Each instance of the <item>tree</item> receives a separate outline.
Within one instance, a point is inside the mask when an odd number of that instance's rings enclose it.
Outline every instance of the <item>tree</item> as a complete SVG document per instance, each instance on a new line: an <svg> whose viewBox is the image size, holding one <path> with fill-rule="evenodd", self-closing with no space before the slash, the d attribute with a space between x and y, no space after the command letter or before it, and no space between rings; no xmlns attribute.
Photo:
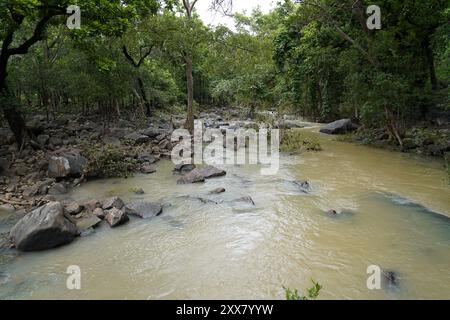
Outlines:
<svg viewBox="0 0 450 320"><path fill-rule="evenodd" d="M46 28L53 23L64 23L64 19L55 19L68 15L67 10L70 0L55 0L51 1L39 0L5 0L0 4L1 32L2 43L0 54L0 100L4 115L15 137L19 149L21 149L27 141L27 136L25 122L18 105L10 91L7 84L8 64L13 56L26 55L32 46L43 39ZM105 0L98 1L88 0L80 0L78 4L86 14L84 16L86 27L82 32L86 34L100 33L119 34L125 30L131 18L139 14L155 11L158 7L158 2L154 0L137 1L131 0L125 1L115 0L111 1ZM19 34L26 39L21 42L17 39Z"/></svg>

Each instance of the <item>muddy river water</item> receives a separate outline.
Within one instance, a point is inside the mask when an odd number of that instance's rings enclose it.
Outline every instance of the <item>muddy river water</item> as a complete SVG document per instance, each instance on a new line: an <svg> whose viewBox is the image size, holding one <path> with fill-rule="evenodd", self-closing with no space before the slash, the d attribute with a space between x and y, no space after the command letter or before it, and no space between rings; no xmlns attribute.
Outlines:
<svg viewBox="0 0 450 320"><path fill-rule="evenodd" d="M14 255L0 254L0 299L245 299L284 299L283 286L304 290L311 286L311 278L323 285L320 299L450 299L450 218L450 188L442 163L438 161L336 141L334 137L319 135L316 129L308 129L304 132L319 137L324 151L294 155L281 155L279 173L275 176L261 176L258 166L229 166L225 177L207 180L205 184L177 185L171 161L160 161L154 175L137 175L129 179L114 179L89 182L67 196L75 200L99 199L116 194L125 200L142 199L165 203L163 215L150 220L133 219L127 224L113 230L102 224L92 235L75 240L72 244L49 251ZM399 286L370 291L366 285L369 265L378 265L385 270L396 271ZM67 269L72 264L81 268L81 290L66 289ZM304 194L293 184L293 180L309 180L312 192ZM256 207L234 205L231 200L251 195ZM207 192L218 187L227 188L225 193L212 196ZM147 192L139 197L130 191L134 187L141 187ZM333 217L325 212L333 208L342 214ZM198 200L196 196L212 200L206 203Z"/></svg>

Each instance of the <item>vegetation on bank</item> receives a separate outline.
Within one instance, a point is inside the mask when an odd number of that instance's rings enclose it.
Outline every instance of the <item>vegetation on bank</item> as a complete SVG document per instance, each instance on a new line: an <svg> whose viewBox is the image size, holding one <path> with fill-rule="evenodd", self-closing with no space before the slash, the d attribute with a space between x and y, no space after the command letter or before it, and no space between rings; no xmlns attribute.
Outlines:
<svg viewBox="0 0 450 320"><path fill-rule="evenodd" d="M307 136L299 130L292 129L288 130L282 130L280 134L281 139L280 146L280 152L296 152L301 153L307 151L322 151L322 148L317 138L311 136Z"/></svg>
<svg viewBox="0 0 450 320"><path fill-rule="evenodd" d="M291 289L283 286L285 293L286 300L316 300L318 297L322 288L323 288L319 283L313 280L312 281L313 285L311 288L307 289L307 291L306 295L301 295L298 290L299 289Z"/></svg>
<svg viewBox="0 0 450 320"><path fill-rule="evenodd" d="M94 145L84 145L82 149L82 155L85 156L88 160L87 164L84 169L83 175L88 178L90 177L101 178L110 178L119 177L126 178L131 176L135 170L137 165L136 161L130 157L124 149L120 147L112 145L106 145L102 146Z"/></svg>

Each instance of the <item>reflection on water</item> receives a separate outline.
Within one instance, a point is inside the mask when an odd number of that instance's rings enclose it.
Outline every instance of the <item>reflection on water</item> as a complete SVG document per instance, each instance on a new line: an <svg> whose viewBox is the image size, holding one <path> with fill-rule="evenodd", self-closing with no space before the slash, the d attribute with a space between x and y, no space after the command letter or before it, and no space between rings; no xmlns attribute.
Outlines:
<svg viewBox="0 0 450 320"><path fill-rule="evenodd" d="M283 286L304 289L310 286L310 279L317 279L324 287L320 299L371 299L450 298L450 220L440 214L450 214L450 192L441 163L335 141L333 137L321 136L324 152L282 157L280 170L277 176L261 176L257 166L228 167L226 177L209 180L204 184L178 185L171 171L173 165L167 161L159 162L157 174L132 178L92 182L73 192L70 197L77 200L120 195L124 200L143 199L160 202L165 205L163 215L151 220L132 219L127 225L113 230L103 225L93 234L64 247L44 252L21 254L11 259L0 258L0 298L67 299L79 298L158 299L195 299L284 298ZM366 268L373 264L380 265L383 269L395 271L399 278L398 290L369 291L366 286ZM82 272L82 291L66 290L66 270L69 265L80 265ZM309 193L298 191L292 181L309 180ZM232 200L250 195L256 206L245 204L243 208ZM212 196L209 191L218 187L226 187L226 193ZM138 185L147 192L143 195L134 195L130 190ZM326 213L336 209L337 215Z"/></svg>

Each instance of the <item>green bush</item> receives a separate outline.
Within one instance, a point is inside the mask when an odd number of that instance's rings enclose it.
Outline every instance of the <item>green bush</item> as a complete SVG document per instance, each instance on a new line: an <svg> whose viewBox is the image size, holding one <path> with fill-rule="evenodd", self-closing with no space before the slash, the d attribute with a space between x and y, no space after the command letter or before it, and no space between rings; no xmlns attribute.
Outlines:
<svg viewBox="0 0 450 320"><path fill-rule="evenodd" d="M124 150L119 147L111 145L105 146L86 146L82 147L82 154L89 160L84 170L84 175L87 177L107 178L120 177L130 177L136 167L136 162L133 160L128 158Z"/></svg>
<svg viewBox="0 0 450 320"><path fill-rule="evenodd" d="M313 280L312 281L313 285L311 288L307 289L307 295L300 296L300 295L297 289L292 290L292 289L284 287L283 285L283 289L285 290L285 294L286 300L314 300L318 298L320 291L322 287L319 283Z"/></svg>
<svg viewBox="0 0 450 320"><path fill-rule="evenodd" d="M313 151L321 151L322 149L320 143L317 139L311 137L307 137L302 134L299 130L294 130L281 130L281 141L280 150L283 152L291 152L296 151L294 152Z"/></svg>

